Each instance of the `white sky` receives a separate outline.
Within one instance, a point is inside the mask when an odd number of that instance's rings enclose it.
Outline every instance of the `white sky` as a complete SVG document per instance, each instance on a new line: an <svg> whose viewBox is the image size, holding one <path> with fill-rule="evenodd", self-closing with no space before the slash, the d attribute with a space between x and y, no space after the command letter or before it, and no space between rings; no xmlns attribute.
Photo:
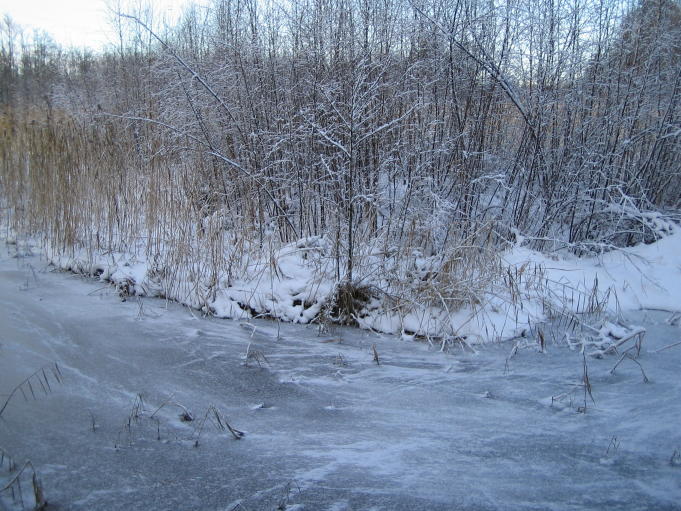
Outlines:
<svg viewBox="0 0 681 511"><path fill-rule="evenodd" d="M29 31L36 29L42 29L49 33L53 39L62 45L88 46L94 49L99 49L105 44L113 41L112 30L109 22L110 16L107 5L150 4L148 0L127 1L105 0L0 0L0 15L9 14L13 21ZM182 8L190 0L153 0L154 11L158 17L165 16L170 20L178 16ZM207 3L204 1L196 3Z"/></svg>

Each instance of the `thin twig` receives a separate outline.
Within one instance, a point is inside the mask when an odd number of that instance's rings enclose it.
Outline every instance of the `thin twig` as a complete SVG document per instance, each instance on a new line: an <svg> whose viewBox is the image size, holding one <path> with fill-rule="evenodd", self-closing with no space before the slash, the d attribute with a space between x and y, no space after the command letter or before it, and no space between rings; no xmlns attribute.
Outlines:
<svg viewBox="0 0 681 511"><path fill-rule="evenodd" d="M677 341L679 342L676 342L653 351L652 353L658 353L665 350L676 346L681 345L681 341Z"/></svg>

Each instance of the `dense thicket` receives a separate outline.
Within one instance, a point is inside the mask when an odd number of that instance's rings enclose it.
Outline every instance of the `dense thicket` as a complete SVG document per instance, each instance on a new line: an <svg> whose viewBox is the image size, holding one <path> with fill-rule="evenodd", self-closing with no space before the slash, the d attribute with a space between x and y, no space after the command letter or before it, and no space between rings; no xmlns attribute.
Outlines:
<svg viewBox="0 0 681 511"><path fill-rule="evenodd" d="M158 27L151 11L136 11L118 19L120 40L102 54L61 50L42 35L23 43L9 19L3 25L0 52L1 100L3 104L2 189L13 209L16 226L47 234L52 244L65 250L75 245L110 250L141 246L148 256L199 267L208 281L234 269L234 258L225 257L224 247L239 247L241 257L308 236L323 236L331 242L336 280L359 281L378 271L397 282L422 258L437 258L437 271L419 276L441 290L445 300L461 300L461 281L469 290L494 248L521 236L543 250L567 245L580 252L647 241L655 237L656 211L681 207L681 8L676 0L646 0L624 7L620 2L572 0L296 0L278 3L255 0L215 0L209 9L190 8L175 27ZM378 255L386 261L378 270L374 264Z"/></svg>

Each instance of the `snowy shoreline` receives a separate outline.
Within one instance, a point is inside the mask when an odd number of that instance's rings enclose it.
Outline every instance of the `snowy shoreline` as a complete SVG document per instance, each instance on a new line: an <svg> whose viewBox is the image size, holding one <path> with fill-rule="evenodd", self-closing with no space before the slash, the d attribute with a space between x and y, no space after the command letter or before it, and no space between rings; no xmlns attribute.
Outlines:
<svg viewBox="0 0 681 511"><path fill-rule="evenodd" d="M463 342L469 344L498 341L524 335L538 323L586 313L603 312L606 319L619 318L633 310L654 309L678 312L681 301L681 267L678 256L681 252L681 228L674 233L653 243L580 258L570 254L547 255L517 245L499 254L503 281L492 282L478 303L465 305L454 311L430 304L410 304L395 307L387 293L378 293L379 285L389 289L389 282L369 282L366 301L357 303L357 311L351 318L356 326L376 332L399 335L406 339L421 338L433 343ZM291 323L335 323L340 319L330 313L339 288L325 266L326 241L319 237L304 239L276 250L267 258L250 263L252 270L238 279L221 278L218 283L207 283L200 270L194 274L162 267L144 257L123 253L100 254L82 250L66 256L29 240L10 236L9 243L23 243L42 254L55 268L97 278L116 287L122 298L132 295L166 298L216 317L236 320L263 317Z"/></svg>

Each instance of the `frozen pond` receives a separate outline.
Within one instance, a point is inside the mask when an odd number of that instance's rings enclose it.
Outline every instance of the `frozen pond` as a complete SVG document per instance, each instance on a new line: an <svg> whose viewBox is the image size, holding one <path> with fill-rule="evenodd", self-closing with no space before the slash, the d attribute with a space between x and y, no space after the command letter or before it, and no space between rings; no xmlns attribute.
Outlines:
<svg viewBox="0 0 681 511"><path fill-rule="evenodd" d="M512 344L487 345L472 353L457 348L443 354L427 345L351 329L337 329L320 335L314 326L279 325L270 321L238 322L197 318L188 309L156 299L122 301L111 287L68 274L51 272L37 256L11 257L15 247L0 246L0 406L18 383L40 368L57 362L63 376L61 385L50 376L51 392L18 392L0 417L0 445L20 463L30 459L40 475L50 509L213 509L217 510L328 509L538 509L681 509L681 346L654 352L681 339L681 330L668 313L639 313L630 319L648 329L639 361L650 381L644 384L640 367L627 359L611 374L618 356L587 360L594 403L588 398L586 413L576 412L584 404L582 356L564 345L549 344L545 353L528 346L510 358ZM246 434L240 441L217 424L213 414L198 431L211 404L232 427ZM191 422L179 420L184 407L195 417ZM5 491L0 507L16 508ZM0 486L9 478L2 467ZM374 345L380 364L374 362Z"/></svg>

